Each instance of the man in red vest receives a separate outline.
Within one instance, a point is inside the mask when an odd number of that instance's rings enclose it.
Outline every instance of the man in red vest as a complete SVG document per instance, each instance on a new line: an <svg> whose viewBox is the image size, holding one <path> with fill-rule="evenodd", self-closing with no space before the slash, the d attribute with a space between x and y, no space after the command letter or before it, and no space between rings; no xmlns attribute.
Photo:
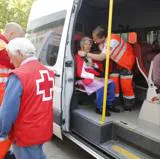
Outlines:
<svg viewBox="0 0 160 159"><path fill-rule="evenodd" d="M135 56L132 48L130 44L123 41L123 40L119 35L113 34L111 35L110 52L110 59L114 62L116 66L113 69L110 75L110 79L111 79L115 82L116 86L116 96L118 99L120 92L119 83L120 83L123 95L124 103L124 109L128 111L129 109L129 111L133 108L135 101L135 99L133 87L133 79L132 68L135 62ZM82 56L86 56L94 60L101 61L103 61L106 57L106 43L107 39L105 36L105 32L103 28L99 26L95 29L94 29L92 33L93 39L98 45L99 43L99 49L102 51L100 52L102 53L98 54L87 53L83 51L79 51L79 55Z"/></svg>
<svg viewBox="0 0 160 159"><path fill-rule="evenodd" d="M5 139L8 135L13 142L13 149L16 159L46 159L42 149L43 143L51 139L53 131L53 93L54 79L54 75L53 71L48 70L45 66L40 63L34 55L35 53L35 49L31 42L24 38L17 38L10 41L7 47L8 54L15 68L9 75L7 83L4 97L0 111L0 137Z"/></svg>
<svg viewBox="0 0 160 159"><path fill-rule="evenodd" d="M0 33L0 106L3 98L5 85L7 78L8 74L11 70L12 69L14 68L13 64L10 63L10 60L8 56L7 52L5 48L9 41L17 37L19 37L24 36L24 32L22 27L18 24L14 22L11 22L7 24L6 25L4 29L4 31L1 35Z"/></svg>

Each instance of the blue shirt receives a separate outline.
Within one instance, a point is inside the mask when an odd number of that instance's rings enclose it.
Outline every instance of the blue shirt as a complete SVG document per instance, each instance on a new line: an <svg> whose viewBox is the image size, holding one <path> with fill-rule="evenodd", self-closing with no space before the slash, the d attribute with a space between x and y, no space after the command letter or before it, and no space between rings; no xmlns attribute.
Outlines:
<svg viewBox="0 0 160 159"><path fill-rule="evenodd" d="M19 113L21 96L22 94L22 86L21 82L16 75L11 75L8 79L6 84L6 88L4 98L2 104L2 105L0 108L0 137L2 137L2 138L7 136ZM43 144L30 146L31 147L21 147L17 146L14 142L13 147L13 151L16 157L16 158L31 159L46 159L42 149Z"/></svg>
<svg viewBox="0 0 160 159"><path fill-rule="evenodd" d="M4 97L2 104L0 108L0 137L6 137L8 134L18 115L20 106L20 102L22 93L22 86L21 82L16 75L13 75L9 76L7 81L6 83L6 87Z"/></svg>

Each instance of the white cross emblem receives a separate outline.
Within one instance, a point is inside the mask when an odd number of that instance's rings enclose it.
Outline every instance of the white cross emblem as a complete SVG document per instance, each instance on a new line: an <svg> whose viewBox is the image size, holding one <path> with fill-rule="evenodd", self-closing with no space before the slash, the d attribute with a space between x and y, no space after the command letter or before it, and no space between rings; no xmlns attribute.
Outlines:
<svg viewBox="0 0 160 159"><path fill-rule="evenodd" d="M52 99L53 97L53 90L54 82L54 78L50 77L49 72L46 70L41 70L39 71L40 73L41 78L37 80L36 81L37 91L37 95L41 95L42 93L42 100L44 101L48 101ZM41 89L40 86L41 83L46 83L46 80L49 80L47 82L51 81L50 82L52 83L52 87L50 88L48 89L50 90L44 89L46 88ZM49 91L49 96L46 96L46 91ZM47 79L45 79L45 75L47 75Z"/></svg>

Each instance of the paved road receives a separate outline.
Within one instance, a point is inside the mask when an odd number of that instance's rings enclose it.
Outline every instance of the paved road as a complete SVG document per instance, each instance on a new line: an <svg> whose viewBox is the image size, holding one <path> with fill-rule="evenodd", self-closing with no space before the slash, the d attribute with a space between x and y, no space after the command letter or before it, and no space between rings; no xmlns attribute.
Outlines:
<svg viewBox="0 0 160 159"><path fill-rule="evenodd" d="M49 142L44 145L44 150L47 157L47 159L95 159L87 153L76 145L67 139L65 137L64 141L59 140L58 138L54 137L53 141Z"/></svg>

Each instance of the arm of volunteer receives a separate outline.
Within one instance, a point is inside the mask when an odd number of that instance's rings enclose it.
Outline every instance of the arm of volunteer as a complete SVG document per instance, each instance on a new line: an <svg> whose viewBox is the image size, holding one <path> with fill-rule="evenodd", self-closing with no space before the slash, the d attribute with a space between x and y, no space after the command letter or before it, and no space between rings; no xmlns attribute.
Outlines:
<svg viewBox="0 0 160 159"><path fill-rule="evenodd" d="M102 53L98 54L89 53L88 52L87 57L89 57L94 60L97 61L103 61L106 57L106 55Z"/></svg>
<svg viewBox="0 0 160 159"><path fill-rule="evenodd" d="M105 59L106 55L101 53L97 54L94 54L90 52L91 53L87 53L84 51L80 51L82 50L78 51L78 53L81 57L85 57L85 56L89 57L94 60L97 61L103 61Z"/></svg>
<svg viewBox="0 0 160 159"><path fill-rule="evenodd" d="M10 130L18 115L20 105L20 101L22 93L22 85L20 81L17 76L13 75L11 75L8 79L7 83L6 84L6 88L4 98L1 106L0 113L0 137L6 137L8 134Z"/></svg>

